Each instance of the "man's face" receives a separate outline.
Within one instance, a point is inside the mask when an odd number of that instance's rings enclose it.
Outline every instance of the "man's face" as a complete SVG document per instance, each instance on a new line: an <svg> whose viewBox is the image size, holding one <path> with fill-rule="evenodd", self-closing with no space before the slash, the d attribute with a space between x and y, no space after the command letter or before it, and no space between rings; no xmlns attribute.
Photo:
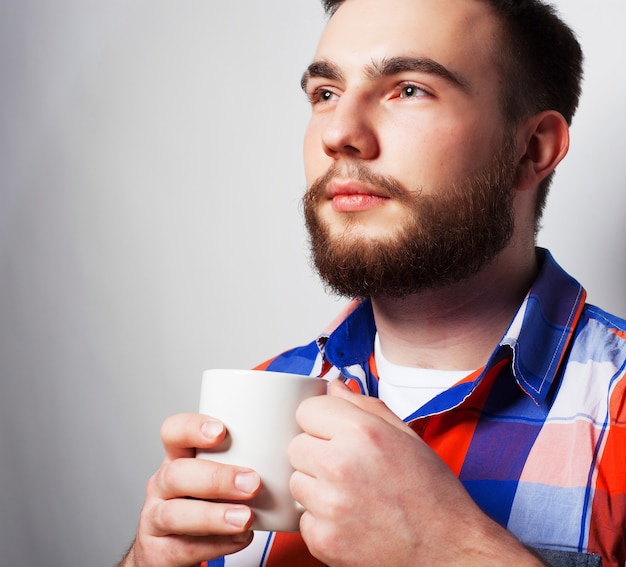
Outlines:
<svg viewBox="0 0 626 567"><path fill-rule="evenodd" d="M512 188L515 176L514 149L506 139L501 120L495 47L497 25L486 4L479 0L448 0L442 8L441 0L347 0L332 17L320 41L314 61L305 74L303 83L312 103L312 116L304 139L305 167L309 191L305 199L305 212L318 271L331 287L345 295L401 295L460 280L477 271L506 245L512 233Z"/></svg>

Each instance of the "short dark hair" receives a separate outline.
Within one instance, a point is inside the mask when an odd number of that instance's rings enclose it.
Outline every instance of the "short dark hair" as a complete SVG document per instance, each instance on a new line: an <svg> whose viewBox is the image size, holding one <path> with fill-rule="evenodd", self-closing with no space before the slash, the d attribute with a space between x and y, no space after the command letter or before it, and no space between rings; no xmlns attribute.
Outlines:
<svg viewBox="0 0 626 567"><path fill-rule="evenodd" d="M482 0L489 5L500 22L501 30L498 57L503 78L503 87L501 95L501 110L506 125L514 125L536 113L548 110L557 110L570 125L580 100L583 71L583 57L582 50L574 32L557 14L554 7L539 0ZM552 173L541 184L537 199L536 212L537 226L541 217L552 178ZM321 0L327 15L332 16L344 0Z"/></svg>

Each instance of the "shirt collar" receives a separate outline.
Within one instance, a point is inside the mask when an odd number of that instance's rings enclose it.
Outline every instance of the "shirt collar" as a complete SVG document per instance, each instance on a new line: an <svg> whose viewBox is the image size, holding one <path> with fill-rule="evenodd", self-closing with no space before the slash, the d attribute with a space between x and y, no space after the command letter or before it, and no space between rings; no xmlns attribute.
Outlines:
<svg viewBox="0 0 626 567"><path fill-rule="evenodd" d="M540 272L498 346L492 354L485 368L485 373L502 359L505 351L510 353L512 360L512 372L520 387L539 404L543 403L568 346L585 301L586 294L582 286L559 266L548 251L538 247L537 252L541 265ZM324 358L333 366L341 370L356 365L365 366L373 350L376 328L371 303L367 299L351 305L347 317L329 334L322 335L317 341Z"/></svg>
<svg viewBox="0 0 626 567"><path fill-rule="evenodd" d="M509 347L513 351L512 367L514 376L524 391L539 404L543 402L568 347L583 308L586 297L586 293L582 286L562 269L547 250L538 249L539 260L543 262L538 276L511 323L500 344Z"/></svg>

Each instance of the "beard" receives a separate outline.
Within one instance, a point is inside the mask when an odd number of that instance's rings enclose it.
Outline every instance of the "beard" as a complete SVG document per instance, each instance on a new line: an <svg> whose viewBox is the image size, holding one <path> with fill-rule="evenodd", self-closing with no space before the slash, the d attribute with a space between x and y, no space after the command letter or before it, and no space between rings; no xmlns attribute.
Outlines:
<svg viewBox="0 0 626 567"><path fill-rule="evenodd" d="M333 235L319 213L320 205L327 200L326 185L341 169L335 165L309 188L303 199L305 220L308 231L313 263L322 280L330 292L349 298L382 296L400 298L427 290L455 284L477 273L488 264L506 247L512 236L514 227L513 202L516 168L512 140L503 144L487 164L462 182L439 188L427 195L420 189L409 191L392 177L375 174L360 162L351 164L347 172L348 176L377 188L382 194L398 201L406 212L391 235L375 238L356 234L349 229L352 223L359 224L358 216L350 220L348 216L343 234Z"/></svg>

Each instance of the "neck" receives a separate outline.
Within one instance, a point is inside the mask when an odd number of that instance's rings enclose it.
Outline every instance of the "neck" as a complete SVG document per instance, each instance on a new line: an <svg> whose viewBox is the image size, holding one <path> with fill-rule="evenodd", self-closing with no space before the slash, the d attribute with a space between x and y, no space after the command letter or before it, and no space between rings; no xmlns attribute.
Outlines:
<svg viewBox="0 0 626 567"><path fill-rule="evenodd" d="M514 249L507 249L479 273L462 282L443 288L424 291L402 299L383 297L372 298L373 310L382 350L389 361L403 366L453 370L472 370L483 366L506 330L536 275L538 268L534 248L523 253Z"/></svg>

